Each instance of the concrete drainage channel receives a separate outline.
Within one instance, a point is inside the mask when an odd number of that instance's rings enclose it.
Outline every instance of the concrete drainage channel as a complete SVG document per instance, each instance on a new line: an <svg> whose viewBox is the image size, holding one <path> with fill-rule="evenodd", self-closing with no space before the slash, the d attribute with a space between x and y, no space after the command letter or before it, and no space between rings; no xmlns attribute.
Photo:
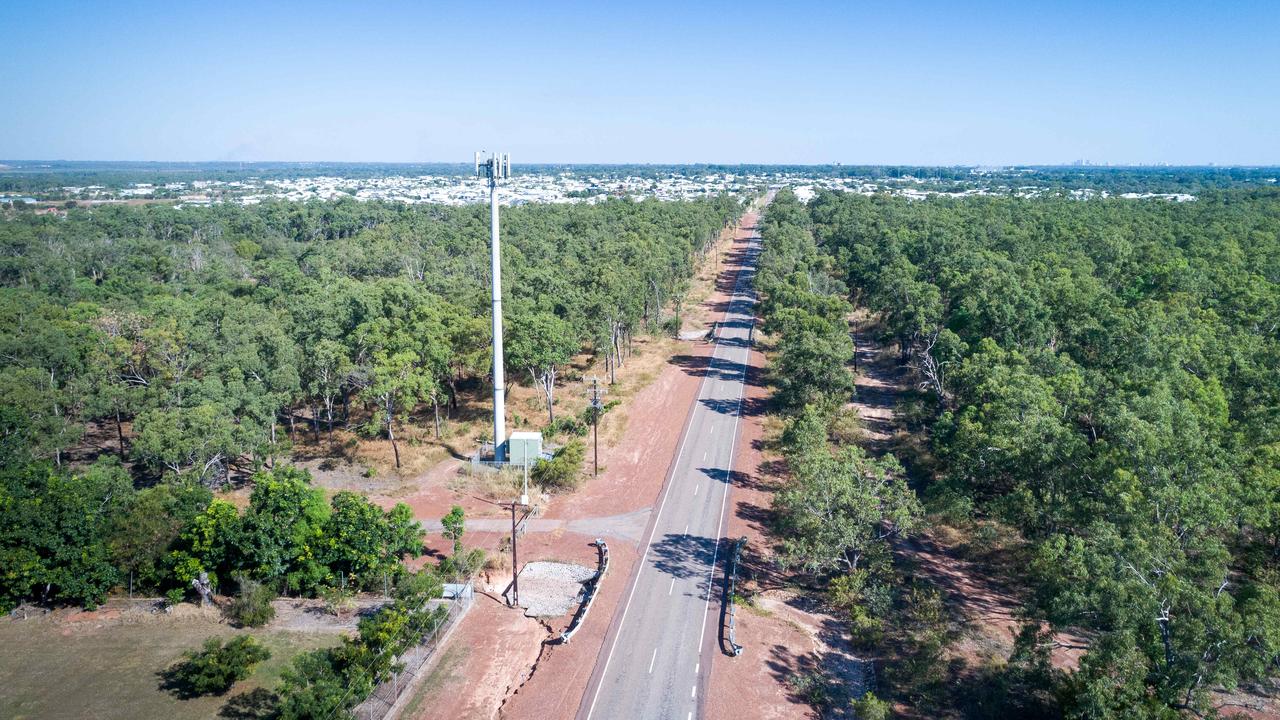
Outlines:
<svg viewBox="0 0 1280 720"><path fill-rule="evenodd" d="M599 586L607 571L609 564L609 551L605 541L599 538L593 544L598 548L598 569L595 575L583 585L583 599L569 626L561 635L560 642L567 645L586 618L598 592Z"/></svg>

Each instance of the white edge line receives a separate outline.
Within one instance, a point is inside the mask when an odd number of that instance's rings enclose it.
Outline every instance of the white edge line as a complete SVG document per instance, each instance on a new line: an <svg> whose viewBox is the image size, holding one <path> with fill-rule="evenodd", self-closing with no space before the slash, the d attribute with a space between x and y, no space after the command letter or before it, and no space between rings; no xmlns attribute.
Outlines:
<svg viewBox="0 0 1280 720"><path fill-rule="evenodd" d="M729 476L724 484L725 490L722 496L722 505L719 517L716 536L717 541L713 551L713 559L709 570L706 600L704 604L704 616L697 653L701 654L705 637L705 632L708 621L707 616L709 609L714 571L718 556L719 543L728 493L731 486L731 474L735 455L742 400L745 393L745 384L746 369L744 368L735 415L734 427L726 472ZM745 364L749 368L751 351L750 344L746 348ZM754 300L751 320L751 326L755 323Z"/></svg>
<svg viewBox="0 0 1280 720"><path fill-rule="evenodd" d="M699 656L702 650L707 622L706 615L709 610L715 566L718 559L718 551L727 500L728 490L731 484L731 475L736 444L742 397L745 391L745 380L741 386L735 414L735 420L729 458L725 472L729 476L724 484L725 490L722 496L722 505L719 515L716 536L716 543L713 550L713 557L709 569L706 599L704 605L704 617L698 645ZM748 348L747 355L748 364L750 352Z"/></svg>
<svg viewBox="0 0 1280 720"><path fill-rule="evenodd" d="M614 637L603 669L589 708L586 720L590 720L592 716L602 688L607 677L607 672L614 652L617 646L617 639L621 635L634 593L639 583L639 574L643 569L643 565L647 558L656 530L673 482L668 482L648 539L638 567L636 581L632 586L623 609L623 614L619 622L618 630ZM684 451L686 443L693 425L691 420L686 427L673 467L673 473L670 479L674 481L674 468L678 467ZM708 376L704 375L699 387L699 391L694 404L691 408L690 413L696 411L696 402L702 399L702 392L707 383ZM745 376L740 387L737 415L740 415L740 410L742 394L745 390ZM708 596L707 605L704 605L704 619L701 635L705 635L706 621L705 615L710 596L710 588L708 588ZM727 498L727 483L726 492L722 502L720 517L720 523L723 522L724 505ZM709 359L715 359L715 349L721 345L719 337ZM734 444L736 444L736 433L739 417L735 416ZM735 279L735 289L738 284L742 270L741 266ZM712 572L714 572L714 565L716 556L713 552ZM730 301L731 306L737 294L736 290ZM733 447L731 444L730 467L732 466L732 453ZM747 347L747 358L749 363L750 347ZM701 653L702 639L700 636L699 647ZM754 311L751 319L754 325ZM720 530L718 525L717 534L718 539ZM718 553L718 541L715 551Z"/></svg>
<svg viewBox="0 0 1280 720"><path fill-rule="evenodd" d="M617 640L621 635L634 593L639 584L639 574L643 569L666 502L675 479L675 470L683 456L687 440L693 427L692 413L696 411L697 404L702 398L703 390L707 384L708 376L704 375L699 385L698 393L690 410L689 421L685 429L675 461L672 466L672 473L666 485L660 505L638 566L636 581L632 586L623 609L617 632L612 639L609 652L585 720L591 719L602 688L606 681L608 668L617 645ZM713 351L709 359L714 359L715 347ZM719 338L717 338L716 347L720 345ZM743 269L739 268L739 275Z"/></svg>

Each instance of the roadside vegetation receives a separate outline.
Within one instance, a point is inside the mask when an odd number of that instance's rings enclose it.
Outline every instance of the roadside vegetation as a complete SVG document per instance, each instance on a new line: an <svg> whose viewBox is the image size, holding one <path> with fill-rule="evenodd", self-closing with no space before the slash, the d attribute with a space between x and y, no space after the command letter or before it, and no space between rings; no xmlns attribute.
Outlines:
<svg viewBox="0 0 1280 720"><path fill-rule="evenodd" d="M769 206L761 223L763 249L755 283L762 296L761 315L771 351L768 379L773 389L772 412L784 421L777 443L785 464L785 480L773 498L773 532L778 541L772 556L796 585L818 591L846 622L850 631L862 645L882 641L901 582L893 563L891 539L913 531L922 523L923 509L900 464L891 454L873 458L860 444L860 433L846 431L856 421L845 406L854 389L853 362L855 351L848 324L854 308L833 259L815 243L805 207L784 189ZM792 676L788 681L792 692L823 712L881 714L887 706L871 693L858 694L831 674L821 670Z"/></svg>
<svg viewBox="0 0 1280 720"><path fill-rule="evenodd" d="M0 537L0 611L23 606L22 615L70 604L93 610L114 594L164 598L167 604L214 601L234 627L258 628L279 648L273 621L280 596L322 598L335 615L349 612L361 592L389 593L395 600L360 619L355 635L314 652L268 655L247 636L215 638L163 672L170 691L192 707L204 707L200 696L234 692L226 710L294 718L343 716L393 669L395 658L430 634L442 620L441 583L470 576L484 561L483 551L462 547L462 508L446 517L455 552L415 574L403 562L422 555L424 533L406 504L384 509L359 493L321 488L294 460L350 461L354 444L384 444L397 467L435 442L464 421L461 409L489 395L488 213L478 209L340 202L326 203L72 209L65 218L9 211L0 220ZM661 332L688 295L699 261L741 209L726 197L683 203L612 201L594 205L515 207L503 213L509 381L528 383L540 400L531 408L548 436L562 440L555 458L534 468L535 480L551 490L572 489L580 475L589 417L563 411L557 392L574 357L594 358L609 379L618 379L638 333ZM272 691L253 668L260 664L281 680ZM249 676L250 698L232 688ZM460 438L472 448L488 437Z"/></svg>
<svg viewBox="0 0 1280 720"><path fill-rule="evenodd" d="M1280 194L1268 188L1207 192L1194 202L988 198L910 200L821 192L807 207L781 192L766 215L761 280L767 329L777 334L776 407L790 419L783 440L790 478L777 498L784 560L820 577L830 600L848 612L850 631L883 660L877 691L908 716L1154 718L1232 712L1248 690L1269 693L1280 662L1280 595L1276 552L1280 495ZM1007 658L967 669L950 651L956 639L942 588L909 572L913 543L894 539L897 555L885 544L922 523L922 503L933 526L965 535L970 547L999 544L1005 552L985 555L981 568L1020 593L1022 632ZM831 441L827 419L850 386L841 371L851 357L846 320L855 308L874 314L878 338L896 348L912 386L898 409L909 434L875 460ZM1069 643L1084 653L1077 663L1052 660ZM909 467L912 491L898 483Z"/></svg>
<svg viewBox="0 0 1280 720"><path fill-rule="evenodd" d="M309 434L312 451L342 456L334 428L385 440L400 465L402 433L413 417L438 437L464 392L484 396L489 372L487 215L480 209L345 203L223 205L205 208L106 207L58 218L14 212L0 223L0 410L5 454L0 499L6 509L0 524L0 609L25 601L97 604L111 588L133 581L135 590L181 590L203 571L218 584L240 569L280 590L307 592L345 577L360 587L375 580L403 553L403 542L357 537L354 527L376 514L362 498L339 494L331 505L281 464ZM686 293L695 262L738 210L733 198L684 203L614 201L595 205L517 207L503 213L511 377L535 383L545 395L544 413L575 434L587 431L583 423L553 416L557 370L583 349L600 357L614 376L635 334L661 321L661 311ZM255 498L244 517L209 492L248 482ZM246 538L208 538L233 524ZM290 542L306 549L300 556L281 551Z"/></svg>

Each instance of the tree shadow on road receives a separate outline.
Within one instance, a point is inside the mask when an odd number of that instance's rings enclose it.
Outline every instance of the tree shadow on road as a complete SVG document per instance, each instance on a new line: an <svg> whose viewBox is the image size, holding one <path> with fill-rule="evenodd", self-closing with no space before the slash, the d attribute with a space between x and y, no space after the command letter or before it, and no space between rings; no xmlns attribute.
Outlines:
<svg viewBox="0 0 1280 720"><path fill-rule="evenodd" d="M715 412L732 417L737 416L751 416L760 414L763 410L766 401L760 398L744 397L740 399L721 399L705 398L698 400L702 405Z"/></svg>
<svg viewBox="0 0 1280 720"><path fill-rule="evenodd" d="M726 483L732 481L736 473L723 468L711 467L702 467L697 470L711 480L722 483Z"/></svg>
<svg viewBox="0 0 1280 720"><path fill-rule="evenodd" d="M651 548L655 556L653 563L656 569L677 579L700 578L706 577L719 541L715 538L696 536L680 533L668 533L660 540L654 543ZM704 587L698 592L701 598L705 592Z"/></svg>

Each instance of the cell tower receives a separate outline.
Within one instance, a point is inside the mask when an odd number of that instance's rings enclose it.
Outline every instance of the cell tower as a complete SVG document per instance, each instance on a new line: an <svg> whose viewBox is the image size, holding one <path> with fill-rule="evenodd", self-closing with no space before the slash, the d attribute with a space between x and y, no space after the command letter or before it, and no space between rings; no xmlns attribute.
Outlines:
<svg viewBox="0 0 1280 720"><path fill-rule="evenodd" d="M475 168L476 174L487 178L490 194L491 234L492 318L493 351L494 413L494 463L502 463L506 461L505 443L506 439L505 422L505 391L503 341L501 263L499 225L499 208L497 194L498 181L510 178L510 154L493 153L482 159L486 151L475 152Z"/></svg>

